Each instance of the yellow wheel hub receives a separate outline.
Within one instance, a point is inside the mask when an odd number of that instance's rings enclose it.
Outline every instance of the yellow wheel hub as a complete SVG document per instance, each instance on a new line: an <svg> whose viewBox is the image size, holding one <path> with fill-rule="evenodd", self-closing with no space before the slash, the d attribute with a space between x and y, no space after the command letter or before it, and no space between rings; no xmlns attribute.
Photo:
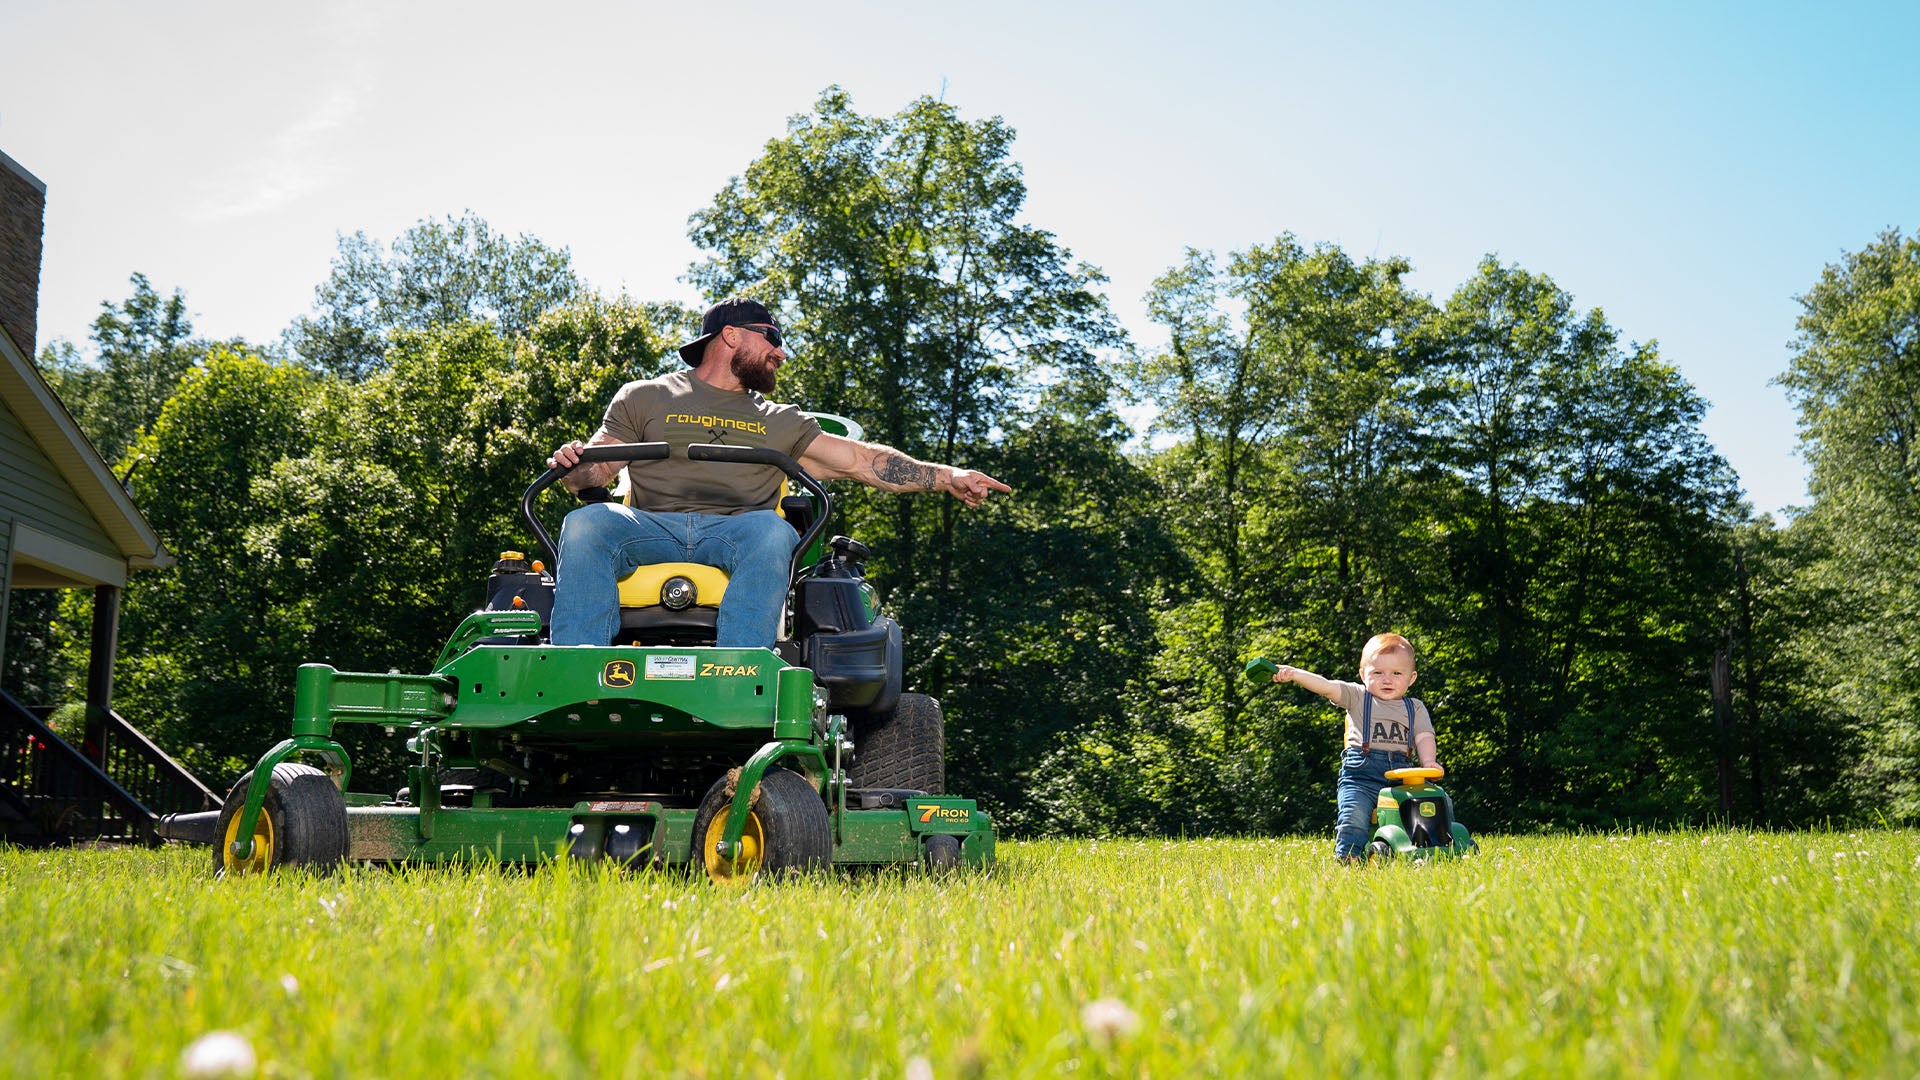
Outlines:
<svg viewBox="0 0 1920 1080"><path fill-rule="evenodd" d="M764 832L758 815L749 811L738 845L736 857L731 860L722 859L715 848L723 838L731 808L721 810L709 821L702 844L706 872L711 880L719 884L743 885L750 881L761 868L765 846Z"/></svg>
<svg viewBox="0 0 1920 1080"><path fill-rule="evenodd" d="M251 855L245 860L236 859L231 846L240 838L239 828L242 814L237 812L229 822L224 836L223 865L227 871L235 873L264 873L273 863L274 833L273 822L264 809L257 817L253 832L253 843Z"/></svg>

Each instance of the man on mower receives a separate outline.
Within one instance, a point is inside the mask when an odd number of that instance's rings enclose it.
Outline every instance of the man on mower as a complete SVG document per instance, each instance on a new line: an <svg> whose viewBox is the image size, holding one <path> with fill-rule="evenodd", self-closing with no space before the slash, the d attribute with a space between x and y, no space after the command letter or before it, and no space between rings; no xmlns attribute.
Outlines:
<svg viewBox="0 0 1920 1080"><path fill-rule="evenodd" d="M766 306L739 297L717 303L705 312L700 336L678 349L689 370L624 384L608 406L601 426L585 444L575 440L558 447L546 461L548 468L573 467L585 445L665 441L671 445L671 457L629 469L630 504L592 502L567 514L561 531L551 632L553 645L609 645L619 625L618 580L637 567L660 562L691 562L721 568L730 578L718 615L715 644L724 647L771 647L778 635L796 532L776 511L785 478L778 469L687 460L686 446L696 443L767 447L786 453L818 479L852 479L889 492L945 490L969 507L977 507L994 491L1009 492L1011 487L981 472L922 462L890 447L829 434L796 406L767 402L780 366L788 360L779 326ZM581 464L561 480L573 492L606 485L628 462Z"/></svg>

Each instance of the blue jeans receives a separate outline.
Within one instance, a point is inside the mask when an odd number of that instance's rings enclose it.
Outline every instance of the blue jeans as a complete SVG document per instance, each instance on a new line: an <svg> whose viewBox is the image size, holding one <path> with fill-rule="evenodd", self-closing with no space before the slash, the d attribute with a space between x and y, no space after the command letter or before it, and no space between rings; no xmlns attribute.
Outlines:
<svg viewBox="0 0 1920 1080"><path fill-rule="evenodd" d="M1389 770L1406 767L1414 764L1407 754L1399 751L1371 750L1363 755L1356 745L1344 749L1337 787L1336 858L1366 857L1373 830L1372 817L1380 791L1391 783L1384 774Z"/></svg>
<svg viewBox="0 0 1920 1080"><path fill-rule="evenodd" d="M550 642L555 645L609 645L619 627L618 580L639 566L665 562L693 562L726 570L730 579L718 613L717 646L771 648L777 637L789 588L790 561L798 536L791 524L770 510L727 515L652 512L605 501L584 505L565 516L561 531Z"/></svg>

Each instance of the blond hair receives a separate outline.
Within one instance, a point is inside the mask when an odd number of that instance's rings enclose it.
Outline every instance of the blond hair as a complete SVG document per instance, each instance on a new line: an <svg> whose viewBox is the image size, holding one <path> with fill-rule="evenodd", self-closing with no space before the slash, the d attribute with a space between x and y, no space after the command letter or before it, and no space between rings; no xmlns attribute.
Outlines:
<svg viewBox="0 0 1920 1080"><path fill-rule="evenodd" d="M1410 663L1417 666L1417 653L1409 640L1400 634L1388 632L1374 635L1363 648L1360 667L1362 672L1381 654L1396 651L1404 651L1408 654Z"/></svg>

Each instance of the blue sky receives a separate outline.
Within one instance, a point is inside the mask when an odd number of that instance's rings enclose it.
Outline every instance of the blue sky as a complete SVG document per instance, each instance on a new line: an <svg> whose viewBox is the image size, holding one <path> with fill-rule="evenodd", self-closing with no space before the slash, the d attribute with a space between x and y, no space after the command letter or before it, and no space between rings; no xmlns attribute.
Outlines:
<svg viewBox="0 0 1920 1080"><path fill-rule="evenodd" d="M0 147L49 186L39 336L82 342L101 301L124 298L130 272L186 293L199 334L267 341L309 307L342 232L389 240L420 219L474 210L498 229L569 247L581 275L602 291L692 302L686 221L831 83L847 87L862 112L891 114L919 94L943 95L967 117L999 115L1012 125L1030 189L1027 218L1108 274L1115 315L1144 347L1160 340L1140 302L1151 281L1193 247L1227 253L1289 233L1361 256L1405 256L1417 288L1444 299L1486 254L1549 276L1634 341L1654 340L1712 405L1705 427L1762 511L1805 500L1792 407L1770 380L1786 366L1798 304L1823 267L1889 228L1920 229L1920 77L1909 50L1920 31L1920 5L1549 4L689 3L123 4L6 0L0 8Z"/></svg>

